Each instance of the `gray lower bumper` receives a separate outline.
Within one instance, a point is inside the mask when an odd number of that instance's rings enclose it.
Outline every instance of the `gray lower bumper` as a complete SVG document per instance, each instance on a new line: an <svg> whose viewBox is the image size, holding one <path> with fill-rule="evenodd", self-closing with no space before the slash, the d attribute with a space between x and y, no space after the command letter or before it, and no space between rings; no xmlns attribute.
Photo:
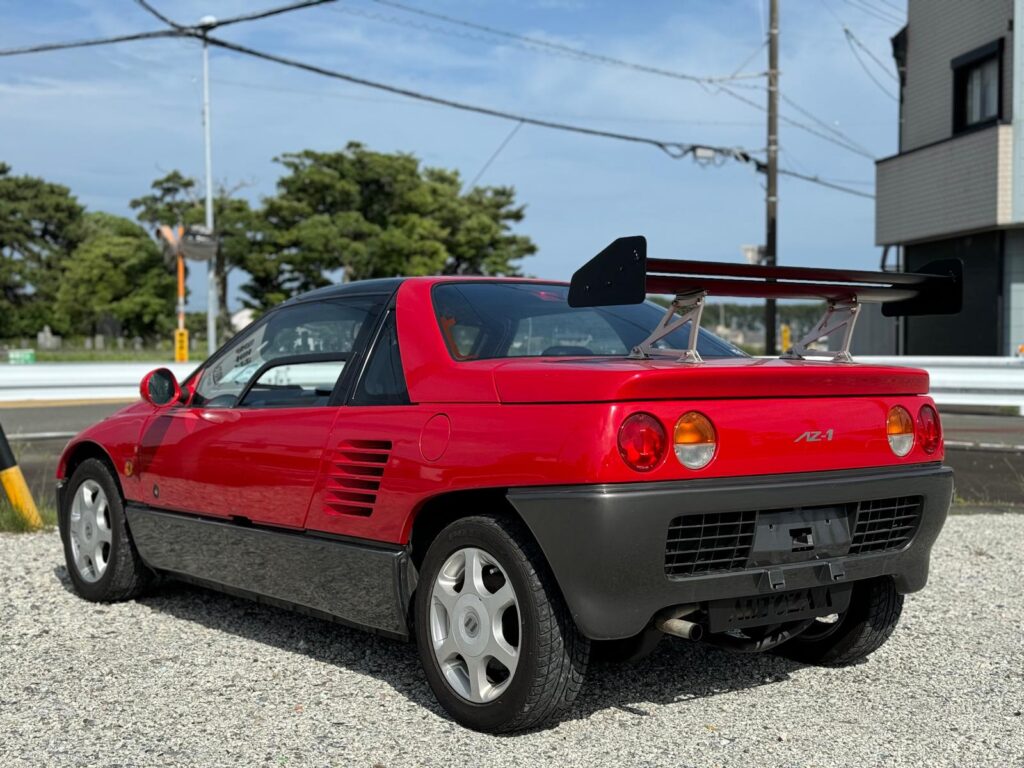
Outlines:
<svg viewBox="0 0 1024 768"><path fill-rule="evenodd" d="M891 575L902 594L922 589L927 581L930 552L946 517L952 493L953 470L936 463L909 467L776 476L610 485L523 488L510 490L508 497L538 540L582 633L597 640L627 637L640 632L658 611L671 606L772 593L777 589L792 590ZM691 513L789 509L912 495L924 497L920 523L910 543L900 551L810 559L803 562L670 579L664 569L667 532L671 519Z"/></svg>

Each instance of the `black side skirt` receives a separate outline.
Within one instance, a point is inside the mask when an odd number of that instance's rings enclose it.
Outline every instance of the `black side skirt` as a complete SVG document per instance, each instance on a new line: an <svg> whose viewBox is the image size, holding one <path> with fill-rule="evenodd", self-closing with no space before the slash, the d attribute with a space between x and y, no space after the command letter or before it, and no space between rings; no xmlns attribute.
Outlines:
<svg viewBox="0 0 1024 768"><path fill-rule="evenodd" d="M409 639L407 612L415 575L407 553L399 547L335 539L303 532L259 527L159 510L136 504L127 504L126 511L133 540L144 562L152 569L185 581L401 639Z"/></svg>

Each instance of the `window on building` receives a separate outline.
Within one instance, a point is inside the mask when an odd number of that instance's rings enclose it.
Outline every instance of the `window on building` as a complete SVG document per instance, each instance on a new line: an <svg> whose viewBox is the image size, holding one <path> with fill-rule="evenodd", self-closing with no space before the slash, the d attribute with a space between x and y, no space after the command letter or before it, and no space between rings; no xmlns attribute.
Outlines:
<svg viewBox="0 0 1024 768"><path fill-rule="evenodd" d="M952 63L954 78L954 132L959 132L997 123L1001 118L1001 99L1002 39L956 58Z"/></svg>

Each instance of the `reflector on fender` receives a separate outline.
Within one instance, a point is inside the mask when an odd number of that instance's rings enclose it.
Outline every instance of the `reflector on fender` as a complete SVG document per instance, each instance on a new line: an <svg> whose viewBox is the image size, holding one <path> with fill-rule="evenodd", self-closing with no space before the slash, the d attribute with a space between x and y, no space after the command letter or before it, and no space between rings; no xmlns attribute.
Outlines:
<svg viewBox="0 0 1024 768"><path fill-rule="evenodd" d="M676 456L680 463L690 469L700 469L707 465L713 458L717 447L717 438L715 429L710 420L700 412L690 411L680 417L675 426L673 442Z"/></svg>

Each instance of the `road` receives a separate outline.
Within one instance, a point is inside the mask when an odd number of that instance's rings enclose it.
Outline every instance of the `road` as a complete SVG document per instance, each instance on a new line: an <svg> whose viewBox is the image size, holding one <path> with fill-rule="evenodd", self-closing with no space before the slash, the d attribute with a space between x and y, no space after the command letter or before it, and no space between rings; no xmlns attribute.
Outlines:
<svg viewBox="0 0 1024 768"><path fill-rule="evenodd" d="M948 443L947 461L957 472L957 491L959 497L968 501L984 503L1015 503L1024 505L1024 417L954 414L945 412L942 416L945 437ZM97 403L18 407L0 407L0 422L9 436L16 437L23 434L52 432L67 433L77 432L122 407L124 403ZM50 494L57 456L67 438L58 438L27 443L17 441L15 445L31 488L38 493Z"/></svg>
<svg viewBox="0 0 1024 768"><path fill-rule="evenodd" d="M0 764L7 766L195 766L199 765L372 766L669 766L892 768L1021 768L1024 764L1024 599L1019 576L1024 540L1024 514L951 516L935 548L928 588L908 597L900 625L889 642L866 662L842 670L805 667L772 655L740 655L674 638L664 640L653 656L633 666L593 665L575 708L562 723L541 731L497 738L467 731L446 718L430 694L412 646L204 590L169 583L136 602L102 605L83 602L72 594L56 534L0 535L0 742Z"/></svg>

